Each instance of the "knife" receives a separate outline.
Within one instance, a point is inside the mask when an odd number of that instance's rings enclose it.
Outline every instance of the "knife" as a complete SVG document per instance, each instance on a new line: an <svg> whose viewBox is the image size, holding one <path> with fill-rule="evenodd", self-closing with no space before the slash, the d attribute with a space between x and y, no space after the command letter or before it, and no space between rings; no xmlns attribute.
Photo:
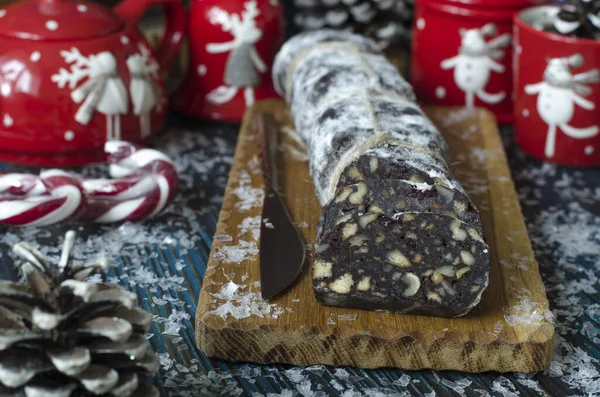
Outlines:
<svg viewBox="0 0 600 397"><path fill-rule="evenodd" d="M273 116L269 114L259 112L254 116L255 126L260 136L262 155L262 166L265 189L265 195L262 212L262 218L260 232L260 269L261 295L263 299L267 300L286 290L298 276L302 269L306 254L304 243L287 210L280 194L278 183L277 151L278 147L278 124Z"/></svg>

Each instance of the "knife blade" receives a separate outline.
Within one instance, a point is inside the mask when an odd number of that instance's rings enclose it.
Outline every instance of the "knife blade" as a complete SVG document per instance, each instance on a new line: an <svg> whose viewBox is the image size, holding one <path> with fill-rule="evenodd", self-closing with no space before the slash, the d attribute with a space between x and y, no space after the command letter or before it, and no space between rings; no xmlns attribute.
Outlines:
<svg viewBox="0 0 600 397"><path fill-rule="evenodd" d="M268 300L286 290L295 280L302 271L306 253L304 243L300 234L294 225L280 193L278 182L279 172L277 164L278 137L279 133L276 120L272 115L259 112L254 116L255 126L261 138L262 164L265 192L262 214L259 249L260 267L261 295L263 299Z"/></svg>

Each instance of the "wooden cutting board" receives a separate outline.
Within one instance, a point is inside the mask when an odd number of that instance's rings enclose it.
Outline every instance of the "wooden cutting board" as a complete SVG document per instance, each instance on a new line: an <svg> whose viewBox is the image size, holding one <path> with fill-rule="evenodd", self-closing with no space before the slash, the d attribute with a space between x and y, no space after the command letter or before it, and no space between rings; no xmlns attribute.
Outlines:
<svg viewBox="0 0 600 397"><path fill-rule="evenodd" d="M494 117L485 110L472 111L438 108L426 109L450 145L454 171L482 213L487 240L492 250L492 265L489 289L485 291L481 303L464 318L448 319L324 307L314 300L311 279L312 255L308 256L304 273L286 293L270 302L260 300L258 246L262 185L259 158L259 140L251 122L256 111L271 112L282 125L283 144L280 159L286 203L307 244L314 243L320 208L301 148L292 138L292 122L285 104L280 101L264 101L247 112L240 135L197 310L196 325L197 344L207 355L233 361L265 363L317 364L355 366L366 368L393 367L416 369L430 368L440 370L530 372L541 370L550 364L553 349L554 329L543 284L539 273Z"/></svg>

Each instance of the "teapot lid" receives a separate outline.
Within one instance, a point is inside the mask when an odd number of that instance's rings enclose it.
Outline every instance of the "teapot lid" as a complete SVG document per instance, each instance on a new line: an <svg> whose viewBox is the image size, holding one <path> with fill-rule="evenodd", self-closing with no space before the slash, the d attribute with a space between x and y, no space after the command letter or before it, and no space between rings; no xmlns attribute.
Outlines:
<svg viewBox="0 0 600 397"><path fill-rule="evenodd" d="M56 41L72 39L88 39L103 36L120 31L124 24L116 14L110 9L97 3L77 0L24 0L8 6L0 11L0 36L30 40L47 41Z"/></svg>

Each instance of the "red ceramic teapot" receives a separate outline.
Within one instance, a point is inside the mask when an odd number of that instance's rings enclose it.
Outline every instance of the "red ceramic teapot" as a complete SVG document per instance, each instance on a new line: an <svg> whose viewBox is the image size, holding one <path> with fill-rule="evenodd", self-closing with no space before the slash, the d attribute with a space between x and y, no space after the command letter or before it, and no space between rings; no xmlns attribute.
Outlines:
<svg viewBox="0 0 600 397"><path fill-rule="evenodd" d="M136 142L144 140L163 127L167 111L166 97L161 72L174 58L185 34L185 10L179 0L126 0L112 10L96 3L77 0L25 0L0 11L0 160L31 165L78 165L103 158L104 142L113 138ZM152 51L136 26L145 11L154 4L165 5L167 19L165 35L156 52Z"/></svg>

